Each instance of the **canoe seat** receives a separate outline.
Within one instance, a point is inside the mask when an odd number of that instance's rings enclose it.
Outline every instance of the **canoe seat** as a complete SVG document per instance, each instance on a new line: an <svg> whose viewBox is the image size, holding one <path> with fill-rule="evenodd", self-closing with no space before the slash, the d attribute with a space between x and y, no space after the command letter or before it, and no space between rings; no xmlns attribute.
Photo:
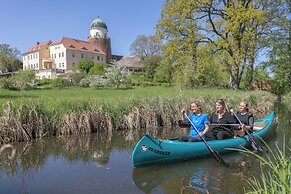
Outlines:
<svg viewBox="0 0 291 194"><path fill-rule="evenodd" d="M268 122L263 121L261 122L255 122L254 125L253 130L256 131L260 130L265 127L268 123Z"/></svg>

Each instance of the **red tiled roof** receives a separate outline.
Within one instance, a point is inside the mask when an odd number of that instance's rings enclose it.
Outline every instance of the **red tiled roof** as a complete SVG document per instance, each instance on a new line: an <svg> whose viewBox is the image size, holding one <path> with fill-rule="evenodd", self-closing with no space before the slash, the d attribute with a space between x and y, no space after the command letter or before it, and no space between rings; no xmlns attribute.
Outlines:
<svg viewBox="0 0 291 194"><path fill-rule="evenodd" d="M94 44L89 42L75 39L64 37L58 41L51 44L52 45L54 45L62 43L64 46L66 48L70 50L76 50L80 51L93 52L102 54L106 54L98 48L97 45Z"/></svg>
<svg viewBox="0 0 291 194"><path fill-rule="evenodd" d="M51 39L50 41L44 42L38 42L26 51L24 54L34 52L38 50L40 50L40 48L48 46L52 43Z"/></svg>

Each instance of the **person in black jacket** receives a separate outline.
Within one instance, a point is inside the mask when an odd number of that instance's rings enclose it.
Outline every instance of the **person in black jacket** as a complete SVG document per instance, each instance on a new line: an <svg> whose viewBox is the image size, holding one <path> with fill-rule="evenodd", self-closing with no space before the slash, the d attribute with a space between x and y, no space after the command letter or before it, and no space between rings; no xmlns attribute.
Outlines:
<svg viewBox="0 0 291 194"><path fill-rule="evenodd" d="M234 115L235 114L236 114L239 120L238 122L240 123L241 121L242 125L240 126L240 130L234 130L234 137L243 137L245 134L245 130L247 130L251 133L252 132L253 132L254 121L254 117L252 113L249 111L248 106L248 102L246 101L241 101L239 107L239 112L236 113L232 111ZM244 127L245 129L244 131L243 129Z"/></svg>
<svg viewBox="0 0 291 194"><path fill-rule="evenodd" d="M210 125L213 124L215 124L211 131L208 131L205 136L207 138L220 140L223 139L232 138L233 136L233 131L231 125L228 124L237 124L237 122L232 114L228 111L227 111L225 102L221 99L220 99L216 101L215 106L216 111L212 113L212 114L209 119ZM228 125L223 125L223 124L227 124Z"/></svg>

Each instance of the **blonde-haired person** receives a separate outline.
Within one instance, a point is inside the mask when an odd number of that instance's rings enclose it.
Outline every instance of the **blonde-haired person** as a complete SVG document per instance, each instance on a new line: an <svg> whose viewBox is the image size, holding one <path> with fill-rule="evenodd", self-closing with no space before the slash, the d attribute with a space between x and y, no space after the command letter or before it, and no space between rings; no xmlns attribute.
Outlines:
<svg viewBox="0 0 291 194"><path fill-rule="evenodd" d="M243 137L245 134L245 130L247 130L251 133L253 130L254 123L254 119L253 114L249 111L248 106L248 102L244 100L240 102L239 106L239 110L236 114L234 111L232 111L234 115L235 113L238 119L239 124L241 122L242 124L239 130L234 130L234 137Z"/></svg>
<svg viewBox="0 0 291 194"><path fill-rule="evenodd" d="M219 140L223 139L232 138L233 136L233 130L230 124L235 124L237 123L233 115L227 110L225 101L221 99L220 99L216 101L215 106L215 110L212 114L209 119L210 125L213 124L215 124L213 128L206 134L206 137L210 139L215 139Z"/></svg>
<svg viewBox="0 0 291 194"><path fill-rule="evenodd" d="M200 136L203 136L208 132L209 128L209 123L207 115L204 113L203 113L201 101L196 100L192 102L191 101L190 108L191 113L188 115L187 115L190 120L191 120L193 124L199 132L197 135L197 133L193 126L192 125L190 131L189 135L185 136L181 136L179 137L179 141L190 141L188 142L195 141L199 141L201 140ZM184 114L185 112L184 108L181 112L183 113L182 119L184 122L188 120Z"/></svg>

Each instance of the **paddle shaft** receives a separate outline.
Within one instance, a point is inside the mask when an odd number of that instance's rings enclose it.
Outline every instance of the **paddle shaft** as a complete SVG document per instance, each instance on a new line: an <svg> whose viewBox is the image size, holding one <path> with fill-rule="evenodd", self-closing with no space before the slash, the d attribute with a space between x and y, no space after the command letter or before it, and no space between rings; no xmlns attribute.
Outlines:
<svg viewBox="0 0 291 194"><path fill-rule="evenodd" d="M237 124L208 124L211 126L236 126L237 127L241 125Z"/></svg>
<svg viewBox="0 0 291 194"><path fill-rule="evenodd" d="M184 115L188 120L191 124L198 135L203 142L204 142L208 149L214 157L219 163L221 163L226 166L229 166L222 158L218 152L212 149L205 139L204 137L199 135L199 131L198 130L187 115L185 112Z"/></svg>
<svg viewBox="0 0 291 194"><path fill-rule="evenodd" d="M253 136L253 135L250 134L248 130L244 127L241 128L246 132L246 133L253 144L256 146L255 149L260 151L262 148L260 148L260 147L256 141L255 140ZM236 118L240 124L240 125L244 125L243 124L236 114L237 113L233 113L233 114Z"/></svg>

